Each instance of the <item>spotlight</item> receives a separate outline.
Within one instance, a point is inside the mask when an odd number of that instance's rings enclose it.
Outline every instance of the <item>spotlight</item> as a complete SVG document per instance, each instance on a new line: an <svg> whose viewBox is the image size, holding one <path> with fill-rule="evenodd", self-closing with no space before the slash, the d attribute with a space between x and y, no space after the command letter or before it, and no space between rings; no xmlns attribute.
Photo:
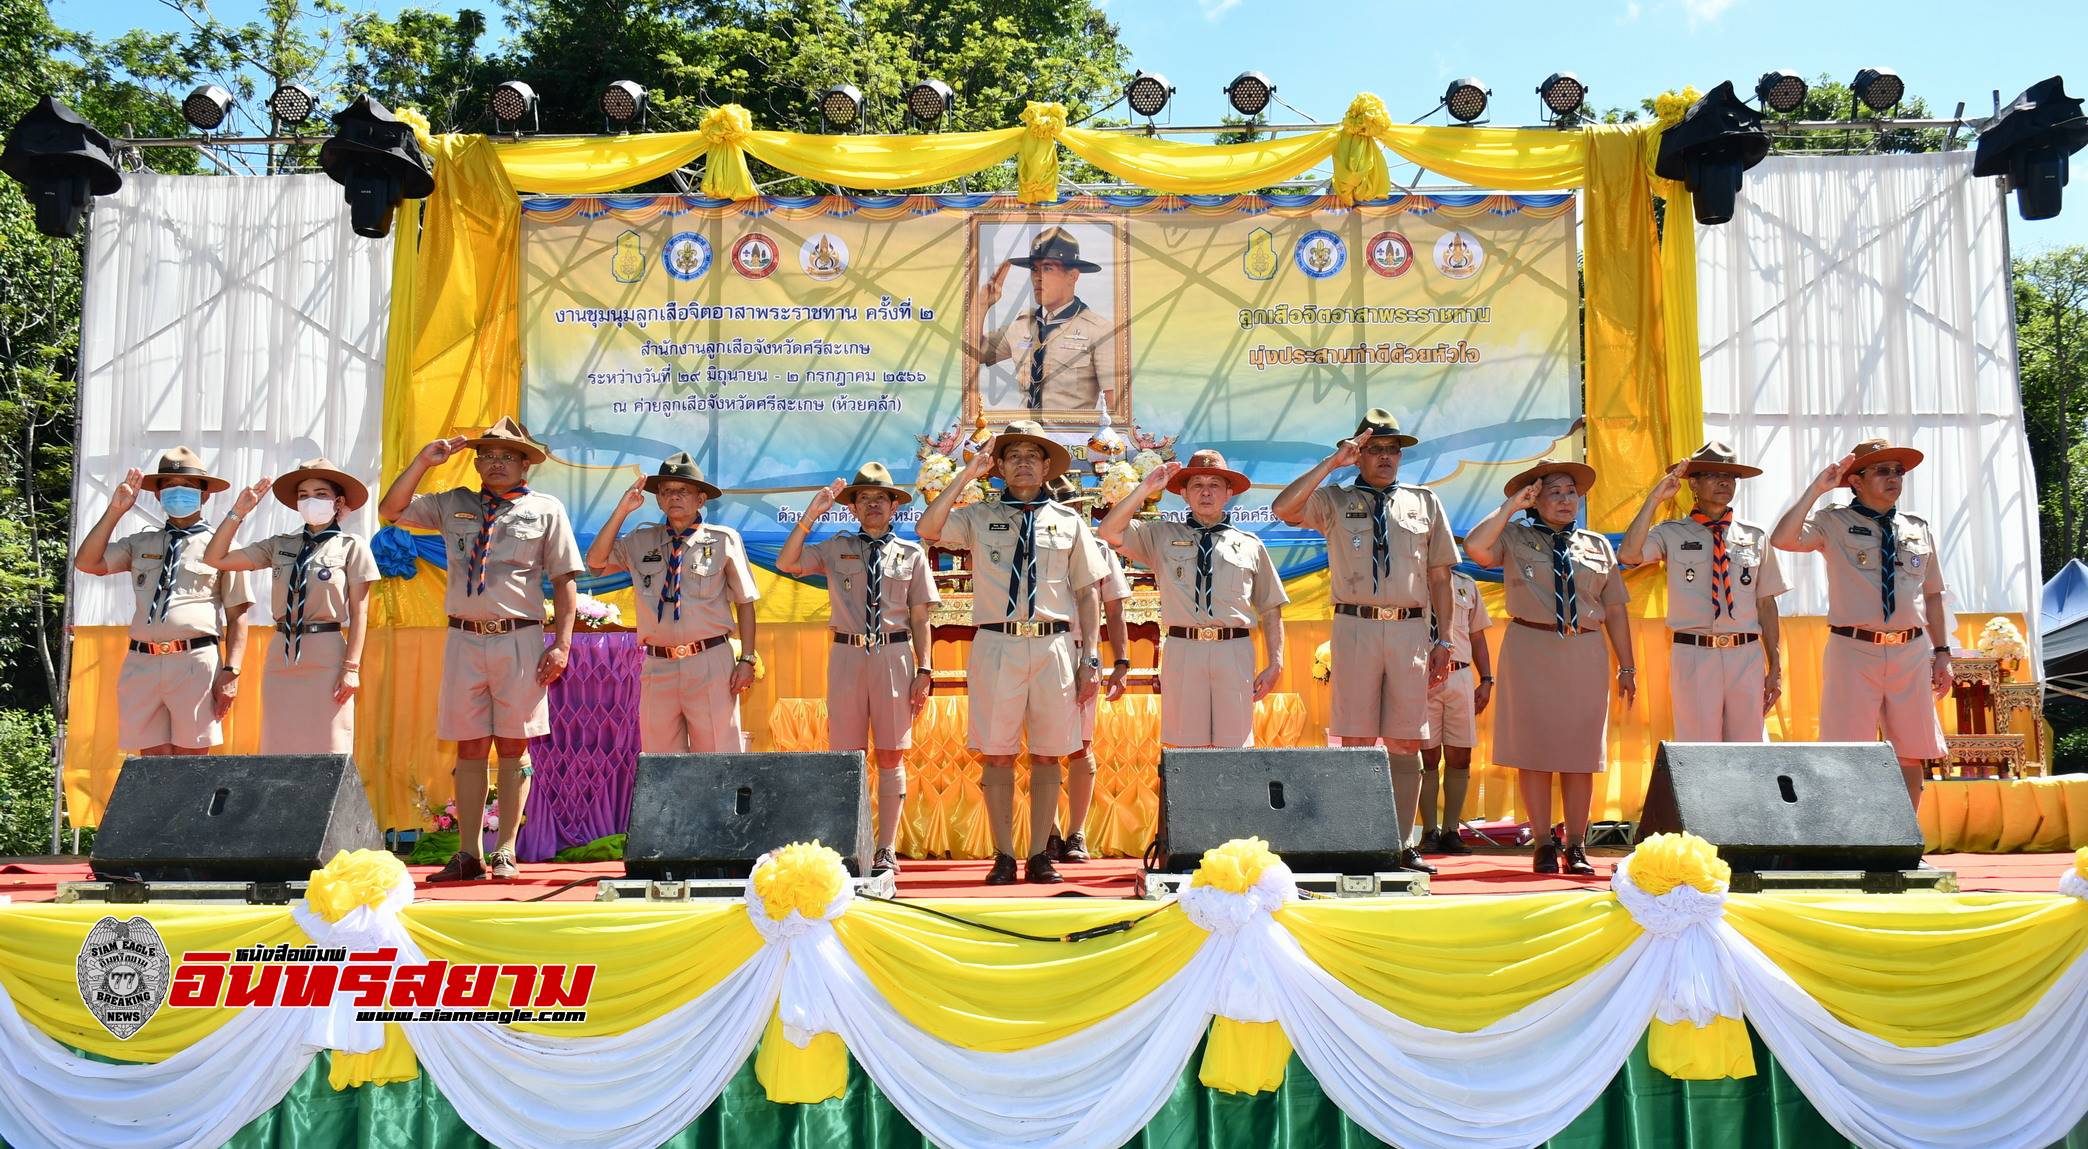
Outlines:
<svg viewBox="0 0 2088 1149"><path fill-rule="evenodd" d="M359 235L380 239L389 233L393 213L400 199L423 199L432 193L434 182L411 127L366 93L332 118L336 133L322 144L318 157L320 166L330 178L344 187L354 232Z"/></svg>
<svg viewBox="0 0 2088 1149"><path fill-rule="evenodd" d="M1792 70L1773 70L1763 74L1758 81L1755 89L1757 97L1768 110L1781 114L1789 114L1801 108L1809 92L1809 87L1804 79Z"/></svg>
<svg viewBox="0 0 2088 1149"><path fill-rule="evenodd" d="M1689 108L1680 121L1662 133L1655 171L1662 178L1684 182L1693 194L1696 221L1706 224L1722 224L1732 218L1744 171L1763 160L1769 148L1769 137L1761 126L1761 114L1739 100L1729 80L1722 83Z"/></svg>
<svg viewBox="0 0 2088 1149"><path fill-rule="evenodd" d="M198 86L182 102L182 116L192 127L205 132L213 131L220 127L228 117L232 102L231 94L222 87L212 84Z"/></svg>
<svg viewBox="0 0 2088 1149"><path fill-rule="evenodd" d="M33 206L37 231L45 236L70 237L77 234L83 214L92 197L116 194L122 184L109 139L64 104L47 95L15 123L0 154L0 171L20 182Z"/></svg>
<svg viewBox="0 0 2088 1149"><path fill-rule="evenodd" d="M1240 72L1223 90L1232 108L1242 116L1252 119L1259 116L1269 104L1276 90L1265 74L1253 71Z"/></svg>
<svg viewBox="0 0 2088 1149"><path fill-rule="evenodd" d="M1885 112L1897 106L1904 96L1904 83L1894 70L1881 68L1865 68L1860 71L1851 86L1856 99L1873 112Z"/></svg>
<svg viewBox="0 0 2088 1149"><path fill-rule="evenodd" d="M1568 72L1559 72L1549 75L1536 90L1548 111L1557 119L1563 121L1575 116L1583 107L1588 88L1575 74Z"/></svg>
<svg viewBox="0 0 2088 1149"><path fill-rule="evenodd" d="M933 126L938 124L953 105L954 95L950 86L939 79L923 79L915 83L907 90L906 99L907 108L917 124Z"/></svg>
<svg viewBox="0 0 2088 1149"><path fill-rule="evenodd" d="M1158 115L1167 105L1175 89L1168 85L1164 75L1140 70L1126 88L1126 97L1133 112L1150 119Z"/></svg>
<svg viewBox="0 0 2088 1149"><path fill-rule="evenodd" d="M310 119L316 110L316 97L311 89L296 83L285 83L278 86L268 99L267 103L273 118L280 127L295 127Z"/></svg>
<svg viewBox="0 0 2088 1149"><path fill-rule="evenodd" d="M517 79L499 83L491 93L489 104L496 125L513 125L516 131L520 132L522 121L528 120L530 131L540 130L539 98L530 85Z"/></svg>
<svg viewBox="0 0 2088 1149"><path fill-rule="evenodd" d="M642 131L647 102L647 93L644 87L631 80L617 80L607 85L600 98L600 106L608 125L614 130L629 130L630 125L637 123Z"/></svg>
<svg viewBox="0 0 2088 1149"><path fill-rule="evenodd" d="M1487 109L1490 92L1476 76L1453 81L1447 86L1442 101L1452 118L1462 123L1470 123L1482 117Z"/></svg>
<svg viewBox="0 0 2088 1149"><path fill-rule="evenodd" d="M862 112L862 96L860 90L852 85L843 84L829 88L821 94L818 105L823 124L829 128L849 128L858 125Z"/></svg>
<svg viewBox="0 0 2088 1149"><path fill-rule="evenodd" d="M2021 218L2030 221L2052 218L2060 212L2062 191L2069 178L2069 156L2088 143L2088 120L2084 120L2082 100L2065 95L2063 78L2056 75L2025 90L1990 122L1978 138L1973 169L1974 176L2006 175L2008 187L2015 192Z"/></svg>

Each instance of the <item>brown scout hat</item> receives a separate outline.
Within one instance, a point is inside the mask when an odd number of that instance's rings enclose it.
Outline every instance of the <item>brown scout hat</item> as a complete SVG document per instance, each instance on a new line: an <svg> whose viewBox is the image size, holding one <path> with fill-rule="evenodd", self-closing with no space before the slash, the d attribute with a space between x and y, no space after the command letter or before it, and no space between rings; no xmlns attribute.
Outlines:
<svg viewBox="0 0 2088 1149"><path fill-rule="evenodd" d="M883 491L891 496L895 505L909 502L912 496L909 492L894 485L890 472L881 462L869 461L861 467L850 482L835 498L836 502L852 506L859 494L868 491Z"/></svg>
<svg viewBox="0 0 2088 1149"><path fill-rule="evenodd" d="M1030 269L1037 260L1055 260L1074 270L1092 272L1101 270L1098 264L1081 259L1077 240L1063 227L1054 226L1044 230L1033 241L1029 256L1012 258L1009 262L1016 267Z"/></svg>
<svg viewBox="0 0 2088 1149"><path fill-rule="evenodd" d="M547 457L547 451L532 439L522 425L511 417L504 416L478 436L468 440L464 445L475 450L482 450L490 446L505 446L520 450L531 464L542 463Z"/></svg>
<svg viewBox="0 0 2088 1149"><path fill-rule="evenodd" d="M1851 450L1854 460L1843 481L1843 486L1851 486L1856 472L1872 465L1896 461L1900 462L1904 470L1912 470L1924 460L1923 452L1911 447L1896 446L1884 439L1874 439L1860 442Z"/></svg>
<svg viewBox="0 0 2088 1149"><path fill-rule="evenodd" d="M664 461L655 475L647 477L644 482L644 489L657 495L661 483L666 480L674 480L686 482L696 486L710 498L720 498L723 492L705 479L700 468L686 452L679 452Z"/></svg>
<svg viewBox="0 0 2088 1149"><path fill-rule="evenodd" d="M231 485L228 481L210 474L204 467L198 454L185 445L178 445L162 454L154 471L142 477L140 484L142 490L157 492L169 478L192 477L202 480L204 493L220 492Z"/></svg>
<svg viewBox="0 0 2088 1149"><path fill-rule="evenodd" d="M1022 419L1010 422L1004 430L991 441L990 453L997 462L1001 460L1007 448L1019 443L1028 442L1038 445L1045 452L1047 469L1046 480L1066 470L1071 464L1070 451L1066 446L1045 436L1041 425L1033 420Z"/></svg>
<svg viewBox="0 0 2088 1149"><path fill-rule="evenodd" d="M1397 419L1387 409L1372 407L1358 424L1353 437L1360 436L1393 438L1401 448L1418 444L1419 438L1401 432Z"/></svg>
<svg viewBox="0 0 2088 1149"><path fill-rule="evenodd" d="M1166 490L1181 495L1188 481L1200 475L1214 475L1226 480L1235 495L1245 492L1251 485L1249 478L1242 472L1228 468L1226 460L1220 452L1212 449L1202 449L1191 454L1185 466L1168 481Z"/></svg>
<svg viewBox="0 0 2088 1149"><path fill-rule="evenodd" d="M297 501L297 488L300 482L308 478L321 479L334 485L352 512L365 504L369 493L365 484L341 470L329 459L321 457L302 463L295 469L276 479L272 486L273 493L280 503L295 509Z"/></svg>
<svg viewBox="0 0 2088 1149"><path fill-rule="evenodd" d="M1584 463L1563 460L1545 459L1519 473L1507 481L1503 488L1504 495L1512 496L1533 482L1539 482L1552 474L1566 474L1573 477L1580 494L1585 498L1596 481L1596 471Z"/></svg>
<svg viewBox="0 0 2088 1149"><path fill-rule="evenodd" d="M1760 476L1763 472L1761 468L1738 463L1736 452L1727 444L1716 441L1708 441L1682 463L1681 477L1686 477L1708 471L1730 472L1742 478Z"/></svg>

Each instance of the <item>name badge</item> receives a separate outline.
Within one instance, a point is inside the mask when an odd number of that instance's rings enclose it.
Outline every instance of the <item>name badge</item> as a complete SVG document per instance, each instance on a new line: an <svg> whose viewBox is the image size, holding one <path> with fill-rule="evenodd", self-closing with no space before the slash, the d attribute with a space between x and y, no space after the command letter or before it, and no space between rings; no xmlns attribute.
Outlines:
<svg viewBox="0 0 2088 1149"><path fill-rule="evenodd" d="M850 553L844 553L839 556L839 561L845 563L861 563L861 555Z"/></svg>
<svg viewBox="0 0 2088 1149"><path fill-rule="evenodd" d="M140 555L140 559L151 560L159 560L164 558L163 552L148 552Z"/></svg>
<svg viewBox="0 0 2088 1149"><path fill-rule="evenodd" d="M1687 541L1682 543L1680 549L1684 551L1700 551L1704 549L1702 541Z"/></svg>
<svg viewBox="0 0 2088 1149"><path fill-rule="evenodd" d="M1175 547L1187 548L1194 545L1193 540L1183 539L1170 540L1170 546Z"/></svg>
<svg viewBox="0 0 2088 1149"><path fill-rule="evenodd" d="M662 553L656 549L647 553L641 557L641 563L650 563L662 561Z"/></svg>
<svg viewBox="0 0 2088 1149"><path fill-rule="evenodd" d="M1873 531L1870 527L1863 525L1852 525L1847 528L1847 534L1853 535L1869 537L1873 535Z"/></svg>
<svg viewBox="0 0 2088 1149"><path fill-rule="evenodd" d="M1004 532L1012 529L1011 524L997 521L988 524L989 531L997 531Z"/></svg>
<svg viewBox="0 0 2088 1149"><path fill-rule="evenodd" d="M1345 518L1358 519L1363 519L1371 517L1368 512L1360 509L1351 509L1345 512Z"/></svg>
<svg viewBox="0 0 2088 1149"><path fill-rule="evenodd" d="M480 515L476 513L467 511L458 511L452 513L452 518L454 519L477 522L480 518Z"/></svg>

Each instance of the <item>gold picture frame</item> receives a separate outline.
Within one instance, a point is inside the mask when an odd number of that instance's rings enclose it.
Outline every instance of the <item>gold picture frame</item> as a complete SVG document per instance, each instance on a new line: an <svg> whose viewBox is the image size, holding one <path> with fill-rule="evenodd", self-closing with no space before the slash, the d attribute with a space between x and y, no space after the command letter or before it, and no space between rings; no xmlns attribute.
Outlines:
<svg viewBox="0 0 2088 1149"><path fill-rule="evenodd" d="M1097 408L986 407L981 392L982 376L992 365L983 360L987 339L984 288L990 269L984 266L982 234L987 228L1011 226L1023 228L1031 235L1055 224L1076 224L1085 231L1099 227L1108 233L1111 251L1097 253L1082 252L1083 257L1108 269L1111 281L1107 290L1113 313L1107 316L1113 338L1110 359L1117 384L1108 411L1114 423L1128 426L1131 421L1131 301L1128 221L1123 217L1097 213L1034 211L972 213L967 222L964 351L962 398L963 421L974 424L982 413L991 425L1031 417L1049 429L1093 428Z"/></svg>

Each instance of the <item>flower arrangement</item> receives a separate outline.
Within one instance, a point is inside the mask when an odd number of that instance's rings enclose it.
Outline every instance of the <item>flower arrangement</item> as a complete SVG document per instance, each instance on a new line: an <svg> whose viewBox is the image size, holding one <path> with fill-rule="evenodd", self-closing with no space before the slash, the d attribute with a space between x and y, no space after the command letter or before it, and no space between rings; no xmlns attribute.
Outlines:
<svg viewBox="0 0 2088 1149"><path fill-rule="evenodd" d="M2026 659L2029 655L2025 638L2013 622L2005 617L1996 617L1988 622L1982 630L1975 645L1982 655L1999 660L2008 661Z"/></svg>
<svg viewBox="0 0 2088 1149"><path fill-rule="evenodd" d="M1629 858L1629 878L1640 890L1657 897L1684 884L1705 893L1714 893L1731 881L1731 867L1718 856L1716 847L1703 838L1686 833L1653 834L1638 844Z"/></svg>
<svg viewBox="0 0 2088 1149"><path fill-rule="evenodd" d="M306 894L307 904L318 916L329 922L338 922L356 909L381 907L396 894L403 900L410 901L411 880L403 863L391 853L381 850L359 849L353 852L339 851L323 868L312 871Z"/></svg>
<svg viewBox="0 0 2088 1149"><path fill-rule="evenodd" d="M459 829L460 818L454 798L444 804L442 808L431 813L430 822L435 830L455 831ZM481 819L481 830L495 833L499 828L499 810L497 793L489 789L488 802Z"/></svg>
<svg viewBox="0 0 2088 1149"><path fill-rule="evenodd" d="M956 474L956 468L952 460L945 454L939 451L924 450L920 455L921 463L916 482L916 489L925 502L932 502L946 489Z"/></svg>
<svg viewBox="0 0 2088 1149"><path fill-rule="evenodd" d="M811 842L794 842L764 857L754 869L750 879L768 916L775 920L785 919L794 911L808 919L822 918L831 904L848 886L848 874L838 853L815 840Z"/></svg>
<svg viewBox="0 0 2088 1149"><path fill-rule="evenodd" d="M1210 886L1233 894L1243 894L1256 885L1267 868L1279 863L1280 859L1269 847L1267 842L1257 837L1231 840L1205 852L1192 878L1192 887Z"/></svg>
<svg viewBox="0 0 2088 1149"><path fill-rule="evenodd" d="M613 604L583 593L578 595L575 611L575 624L588 630L599 630L622 625L620 608Z"/></svg>
<svg viewBox="0 0 2088 1149"><path fill-rule="evenodd" d="M1110 464L1102 471L1098 499L1101 506L1112 507L1132 493L1142 479L1132 463L1119 461Z"/></svg>
<svg viewBox="0 0 2088 1149"><path fill-rule="evenodd" d="M1331 679L1331 642L1322 642L1315 650L1310 674L1314 681L1327 684Z"/></svg>

